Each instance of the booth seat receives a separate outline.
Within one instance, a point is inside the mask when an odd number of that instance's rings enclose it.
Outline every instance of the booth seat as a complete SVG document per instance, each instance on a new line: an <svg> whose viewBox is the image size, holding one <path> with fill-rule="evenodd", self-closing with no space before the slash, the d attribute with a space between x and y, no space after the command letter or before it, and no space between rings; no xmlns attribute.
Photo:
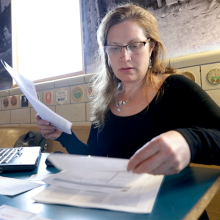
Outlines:
<svg viewBox="0 0 220 220"><path fill-rule="evenodd" d="M0 142L0 148L9 148L14 147L14 145L17 140L21 135L25 134L29 131L31 130L36 131L40 131L37 125L29 125L27 126L16 126L10 127L12 126L6 127L0 127L0 137L1 135ZM71 127L73 131L79 139L85 143L87 143L87 140L89 135L90 129L90 125L75 125ZM63 148L61 144L58 142L53 140L49 140L48 138L48 145L47 152L62 151L60 152L68 153L65 148Z"/></svg>

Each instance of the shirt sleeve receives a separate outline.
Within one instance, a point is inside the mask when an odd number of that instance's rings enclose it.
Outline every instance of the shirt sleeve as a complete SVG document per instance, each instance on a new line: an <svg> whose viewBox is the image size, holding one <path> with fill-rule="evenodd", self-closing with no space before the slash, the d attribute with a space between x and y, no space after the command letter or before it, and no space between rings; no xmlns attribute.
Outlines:
<svg viewBox="0 0 220 220"><path fill-rule="evenodd" d="M192 81L181 75L181 83L177 83L178 89L182 90L182 95L181 99L182 103L182 108L185 108L186 113L185 117L190 119L189 120L190 127L186 127L175 129L182 134L188 143L190 148L191 154L191 162L197 163L210 164L220 165L220 108L209 96L202 88Z"/></svg>
<svg viewBox="0 0 220 220"><path fill-rule="evenodd" d="M87 143L88 144L86 144L79 140L73 132L70 133L72 134L68 134L63 132L59 138L55 140L61 143L63 147L65 147L68 153L73 154L85 155L102 156L106 156L104 152L99 147L97 140L97 136L98 128L95 128L92 124L91 127L89 137Z"/></svg>

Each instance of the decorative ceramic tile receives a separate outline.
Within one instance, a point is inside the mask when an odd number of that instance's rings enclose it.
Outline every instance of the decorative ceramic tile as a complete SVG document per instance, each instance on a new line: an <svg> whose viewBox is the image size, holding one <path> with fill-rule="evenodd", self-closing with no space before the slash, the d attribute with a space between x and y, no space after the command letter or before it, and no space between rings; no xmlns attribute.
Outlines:
<svg viewBox="0 0 220 220"><path fill-rule="evenodd" d="M220 84L220 68L214 68L210 70L207 74L207 79L209 83L216 85Z"/></svg>
<svg viewBox="0 0 220 220"><path fill-rule="evenodd" d="M70 87L62 87L64 88L55 89L54 92L55 97L56 105L59 105L70 104Z"/></svg>
<svg viewBox="0 0 220 220"><path fill-rule="evenodd" d="M28 107L32 106L31 105L30 103L24 94L21 94L20 97L20 104L21 108Z"/></svg>
<svg viewBox="0 0 220 220"><path fill-rule="evenodd" d="M208 78L209 76L209 72L214 69L220 69L220 63L216 63L214 64L202 65L201 68L201 72L202 84L202 88L205 90L213 90L220 89L220 84L216 84L210 83Z"/></svg>
<svg viewBox="0 0 220 220"><path fill-rule="evenodd" d="M56 105L55 97L54 90L46 90L44 91L43 92L43 103L46 105Z"/></svg>
<svg viewBox="0 0 220 220"><path fill-rule="evenodd" d="M12 95L14 96L10 96L9 99L9 108L12 109L17 109L21 107L20 96L21 95Z"/></svg>
<svg viewBox="0 0 220 220"><path fill-rule="evenodd" d="M1 109L4 110L9 110L9 97L2 97L1 100Z"/></svg>
<svg viewBox="0 0 220 220"><path fill-rule="evenodd" d="M90 86L89 84L83 84L81 85L75 86L71 86L71 103L88 102L89 100L87 96L87 88L91 87Z"/></svg>

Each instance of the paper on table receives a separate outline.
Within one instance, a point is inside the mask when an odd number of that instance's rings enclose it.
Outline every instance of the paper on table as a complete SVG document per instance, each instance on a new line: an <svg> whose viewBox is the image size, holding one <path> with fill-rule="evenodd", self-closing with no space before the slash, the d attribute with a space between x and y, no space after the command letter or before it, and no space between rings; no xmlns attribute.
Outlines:
<svg viewBox="0 0 220 220"><path fill-rule="evenodd" d="M57 169L62 170L70 170L68 169L75 170L87 170L106 171L107 171L127 172L126 168L128 163L128 159L119 159L93 156L93 157L75 155L61 154L49 154L48 159Z"/></svg>
<svg viewBox="0 0 220 220"><path fill-rule="evenodd" d="M49 220L51 219L47 219L39 217L37 214L29 212L13 207L7 205L4 205L0 206L0 219L3 220Z"/></svg>
<svg viewBox="0 0 220 220"><path fill-rule="evenodd" d="M122 211L138 213L151 213L158 192L163 179L163 175L157 176L146 174L139 175L126 171L128 160L126 159L121 159L97 157L90 157L74 155L52 154L47 158L59 169L65 169L66 170L43 179L43 181L51 185L43 191L32 198L38 202L71 205L83 207L104 208L106 209Z"/></svg>
<svg viewBox="0 0 220 220"><path fill-rule="evenodd" d="M94 172L90 171L83 173L79 171L78 172L66 171L52 176L53 179L47 180L45 181L52 184L50 186L32 198L33 199L38 202L70 205L84 207L101 208L113 210L137 213L149 213L152 211L163 177L164 176L155 176L147 174L138 175L130 173L110 172L100 172L102 171Z"/></svg>
<svg viewBox="0 0 220 220"><path fill-rule="evenodd" d="M67 120L54 112L49 108L41 102L38 99L35 87L32 81L29 80L14 70L5 62L1 60L2 63L5 68L16 82L19 87L24 94L27 98L35 110L40 116L42 119L48 121L58 129L66 133L71 134L71 129L72 123Z"/></svg>
<svg viewBox="0 0 220 220"><path fill-rule="evenodd" d="M3 195L13 196L27 191L33 189L42 185L43 184L32 183L25 180L17 179L13 178L3 177L0 176L0 194Z"/></svg>

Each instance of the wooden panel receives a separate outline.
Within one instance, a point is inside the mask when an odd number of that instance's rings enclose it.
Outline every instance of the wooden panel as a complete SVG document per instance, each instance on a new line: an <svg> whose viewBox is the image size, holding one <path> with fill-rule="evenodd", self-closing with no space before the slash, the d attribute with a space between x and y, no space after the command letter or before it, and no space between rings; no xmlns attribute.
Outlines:
<svg viewBox="0 0 220 220"><path fill-rule="evenodd" d="M7 148L14 147L14 145L17 140L21 135L25 134L29 131L31 130L36 131L40 131L38 127L36 126L19 126L15 127L0 127L0 135L1 133L0 144L1 148ZM90 125L83 125L81 126L72 126L72 129L73 131L79 139L85 143L87 143L87 140L89 135L90 129ZM62 147L62 146L59 142L52 140L48 140L49 144L49 146L47 150L47 152L60 151L67 153L66 149Z"/></svg>

